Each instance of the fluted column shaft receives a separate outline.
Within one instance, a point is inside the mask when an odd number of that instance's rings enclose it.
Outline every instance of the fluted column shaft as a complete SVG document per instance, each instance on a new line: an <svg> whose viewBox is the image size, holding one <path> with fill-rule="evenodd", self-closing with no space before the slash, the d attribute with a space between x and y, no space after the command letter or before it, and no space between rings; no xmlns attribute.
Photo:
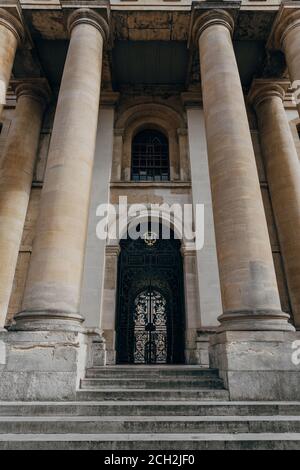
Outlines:
<svg viewBox="0 0 300 470"><path fill-rule="evenodd" d="M298 156L289 125L283 102L285 91L278 83L267 83L263 80L258 80L254 82L251 94L251 98L257 114L261 144L274 213L285 269L294 319L296 328L300 326L300 205L300 166Z"/></svg>
<svg viewBox="0 0 300 470"><path fill-rule="evenodd" d="M88 9L75 10L69 20L71 36L58 99L41 201L40 212L23 302L23 312L16 317L18 328L40 329L77 328L82 320L79 311L80 293L83 269L90 191L97 127L101 81L103 42L107 32L107 24L98 14Z"/></svg>
<svg viewBox="0 0 300 470"><path fill-rule="evenodd" d="M200 63L207 142L217 248L223 307L223 314L220 318L221 324L220 330L283 330L293 328L287 323L288 315L281 312L281 308L265 214L263 205L255 160L239 74L233 49L231 34L233 27L233 20L226 11L216 10L204 14L199 18L194 31L199 43Z"/></svg>
<svg viewBox="0 0 300 470"><path fill-rule="evenodd" d="M17 103L15 113L15 118L6 143L0 171L0 328L4 326L18 257L31 188L34 167L38 145L44 108L49 94L44 82L40 80L34 80L20 84L16 87Z"/></svg>
<svg viewBox="0 0 300 470"><path fill-rule="evenodd" d="M3 109L5 102L7 89L11 74L18 43L22 42L23 38L23 28L20 22L12 15L0 7L0 118L1 118Z"/></svg>

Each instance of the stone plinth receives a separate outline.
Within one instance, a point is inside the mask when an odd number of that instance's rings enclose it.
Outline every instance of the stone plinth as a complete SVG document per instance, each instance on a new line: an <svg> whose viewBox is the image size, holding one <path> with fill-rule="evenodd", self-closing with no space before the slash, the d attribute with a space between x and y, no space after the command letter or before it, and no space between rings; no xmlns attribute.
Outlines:
<svg viewBox="0 0 300 470"><path fill-rule="evenodd" d="M17 400L74 400L80 379L84 374L86 364L87 346L87 336L77 332L19 332L0 333L0 400L10 401Z"/></svg>
<svg viewBox="0 0 300 470"><path fill-rule="evenodd" d="M229 391L231 400L300 400L300 365L294 364L292 360L294 342L300 339L300 333L282 332L237 331L235 332L223 332L212 336L210 344L210 366L219 369L220 375Z"/></svg>

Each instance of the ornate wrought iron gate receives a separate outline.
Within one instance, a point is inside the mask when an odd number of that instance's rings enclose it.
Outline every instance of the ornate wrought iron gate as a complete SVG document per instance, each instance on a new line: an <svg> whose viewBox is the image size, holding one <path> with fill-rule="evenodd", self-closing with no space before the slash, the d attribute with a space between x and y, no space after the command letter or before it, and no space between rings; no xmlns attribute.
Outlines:
<svg viewBox="0 0 300 470"><path fill-rule="evenodd" d="M118 276L117 321L116 327L117 333L117 363L151 364L184 363L184 329L185 325L182 260L180 250L180 241L175 239L172 233L171 240L156 239L158 240L129 239L120 241L121 251L119 259Z"/></svg>
<svg viewBox="0 0 300 470"><path fill-rule="evenodd" d="M138 364L149 363L147 364L167 363L167 321L166 300L161 293L152 288L150 279L150 284L147 289L141 292L136 298L134 304L134 363Z"/></svg>

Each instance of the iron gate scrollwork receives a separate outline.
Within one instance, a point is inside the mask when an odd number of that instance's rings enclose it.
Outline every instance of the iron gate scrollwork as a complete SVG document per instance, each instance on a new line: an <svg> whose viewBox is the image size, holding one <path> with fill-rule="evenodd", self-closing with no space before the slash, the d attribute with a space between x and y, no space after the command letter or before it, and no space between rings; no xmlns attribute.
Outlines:
<svg viewBox="0 0 300 470"><path fill-rule="evenodd" d="M119 257L118 275L117 320L116 328L117 334L117 363L148 364L184 363L184 331L185 325L182 258L180 252L180 241L175 239L172 232L170 241L158 238L154 244L146 243L143 238L133 240L129 238L120 242L121 250Z"/></svg>
<svg viewBox="0 0 300 470"><path fill-rule="evenodd" d="M134 363L139 364L147 363L152 364L167 363L167 321L166 300L161 293L152 289L151 284L148 289L140 293L135 299L134 320Z"/></svg>

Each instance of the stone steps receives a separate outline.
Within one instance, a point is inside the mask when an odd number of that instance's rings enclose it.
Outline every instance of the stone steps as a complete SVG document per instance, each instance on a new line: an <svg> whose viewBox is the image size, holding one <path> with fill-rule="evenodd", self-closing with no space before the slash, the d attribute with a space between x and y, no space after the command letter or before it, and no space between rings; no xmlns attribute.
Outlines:
<svg viewBox="0 0 300 470"><path fill-rule="evenodd" d="M136 379L159 378L175 377L182 378L191 378L195 377L198 378L202 377L211 378L218 378L218 373L217 369L200 368L199 366L108 366L104 367L95 367L87 369L86 374L86 378L119 378Z"/></svg>
<svg viewBox="0 0 300 470"><path fill-rule="evenodd" d="M81 382L75 402L37 402L33 403L17 402L0 402L0 449L57 449L160 450L233 449L300 449L300 402L230 402L228 391L224 389L222 381L215 370L184 366L148 367L119 366L106 368L94 368L86 370L86 376Z"/></svg>
<svg viewBox="0 0 300 470"><path fill-rule="evenodd" d="M300 446L300 433L284 433L274 434L268 433L224 434L220 433L214 434L191 434L187 433L185 434L40 434L36 435L32 434L4 434L0 435L0 450L109 450L129 450L133 451L142 450L172 450L176 451L181 450L256 450L299 450Z"/></svg>
<svg viewBox="0 0 300 470"><path fill-rule="evenodd" d="M25 417L37 416L39 417L78 416L88 417L101 416L190 416L216 417L221 416L237 417L240 416L300 416L300 402L242 402L220 401L152 401L133 401L99 401L55 402L4 402L0 403L0 417Z"/></svg>
<svg viewBox="0 0 300 470"><path fill-rule="evenodd" d="M197 389L152 389L148 390L138 389L98 389L82 389L77 392L77 399L85 401L101 401L110 400L117 401L140 400L144 401L151 400L167 401L178 400L186 401L195 400L227 400L229 397L227 390L209 388Z"/></svg>
<svg viewBox="0 0 300 470"><path fill-rule="evenodd" d="M59 449L152 450L242 449L300 449L300 403L256 402L180 402L154 401L145 403L141 402L106 402L10 403L0 403L0 449Z"/></svg>
<svg viewBox="0 0 300 470"><path fill-rule="evenodd" d="M0 417L0 434L61 434L65 433L70 434L115 434L128 433L132 434L139 433L170 433L175 434L184 433L225 433L229 434L234 433L300 433L300 416L266 416L262 417L256 416L183 416L140 416L136 417L130 416L79 416L75 417L65 416L32 417Z"/></svg>
<svg viewBox="0 0 300 470"><path fill-rule="evenodd" d="M77 400L117 400L121 401L128 400L216 400L227 400L229 396L216 370L207 369L203 369L198 366L132 366L117 366L93 368L86 371L86 376L81 382L80 390L77 393Z"/></svg>
<svg viewBox="0 0 300 470"><path fill-rule="evenodd" d="M88 378L81 380L81 389L85 390L96 389L151 389L166 389L170 388L181 389L188 389L192 388L199 389L207 388L224 389L223 382L217 378L195 377L181 378L161 378L157 377L155 378L147 378L143 379L137 378Z"/></svg>

